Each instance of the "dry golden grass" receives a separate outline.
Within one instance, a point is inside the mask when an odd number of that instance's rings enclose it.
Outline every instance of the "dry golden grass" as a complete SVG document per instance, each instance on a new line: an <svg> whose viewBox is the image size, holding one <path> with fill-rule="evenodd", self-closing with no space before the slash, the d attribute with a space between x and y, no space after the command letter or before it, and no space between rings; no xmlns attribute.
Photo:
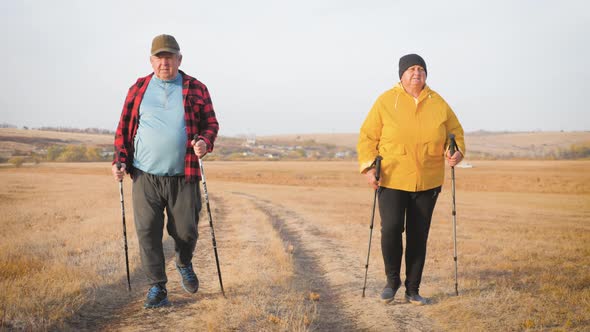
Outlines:
<svg viewBox="0 0 590 332"><path fill-rule="evenodd" d="M58 174L50 172L51 167L28 168L21 171L2 169L0 175L3 186L0 190L1 225L0 230L0 261L1 271L0 286L4 291L0 293L1 310L0 317L4 317L4 327L47 328L69 316L96 295L95 290L102 285L112 283L114 278L120 278L118 271L119 259L122 248L122 241L116 232L105 232L104 219L120 219L112 203L113 192L105 189L108 172L103 165L90 164L82 166L85 170L85 175ZM64 165L64 170L80 168L80 165Z"/></svg>
<svg viewBox="0 0 590 332"><path fill-rule="evenodd" d="M454 297L454 264L452 259L451 196L448 176L435 211L421 293L432 301L427 307L415 307L401 302L399 295L392 305L384 306L376 300L384 281L380 247L379 218L375 220L366 299L360 298L368 239L372 191L366 186L354 162L205 162L226 297L220 295L206 214L202 218L195 264L202 286L195 297L181 292L173 265L167 264L171 307L151 311L140 309L146 289L139 267L128 178L125 183L128 234L133 291L127 295L124 264L118 188L110 175L110 164L46 164L18 169L0 167L0 290L0 328L49 329L62 328L131 331L175 329L222 331L365 330L378 331L405 330L461 331L554 330L581 331L590 329L590 161L483 161L474 163L474 169L456 169L459 270L459 297ZM167 253L170 258L173 251L167 238Z"/></svg>

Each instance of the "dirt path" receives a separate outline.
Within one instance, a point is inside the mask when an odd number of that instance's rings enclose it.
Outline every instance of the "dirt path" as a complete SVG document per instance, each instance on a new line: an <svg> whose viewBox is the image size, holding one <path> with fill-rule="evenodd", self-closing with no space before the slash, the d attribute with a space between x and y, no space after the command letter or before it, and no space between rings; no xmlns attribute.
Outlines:
<svg viewBox="0 0 590 332"><path fill-rule="evenodd" d="M361 283L364 277L364 270L360 269L358 262L359 252L347 250L341 245L335 242L311 220L304 218L296 212L281 205L250 194L241 193L254 202L256 206L270 216L274 226L281 234L284 240L294 245L298 271L302 278L306 279L314 285L321 298L319 308L319 330L334 331L433 331L432 323L422 317L420 313L420 308L405 303L400 295L404 289L398 293L394 302L389 305L385 305L376 298L375 293L362 299L361 294Z"/></svg>

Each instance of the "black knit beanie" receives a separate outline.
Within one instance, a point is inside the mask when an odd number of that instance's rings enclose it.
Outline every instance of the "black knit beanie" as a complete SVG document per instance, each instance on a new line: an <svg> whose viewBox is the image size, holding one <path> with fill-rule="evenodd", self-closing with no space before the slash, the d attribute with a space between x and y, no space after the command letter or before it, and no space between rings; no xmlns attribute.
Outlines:
<svg viewBox="0 0 590 332"><path fill-rule="evenodd" d="M427 75L427 69L426 64L423 58L416 54L409 54L402 56L399 61L399 78L401 79L402 76L405 71L409 68L415 65L418 65L422 67Z"/></svg>

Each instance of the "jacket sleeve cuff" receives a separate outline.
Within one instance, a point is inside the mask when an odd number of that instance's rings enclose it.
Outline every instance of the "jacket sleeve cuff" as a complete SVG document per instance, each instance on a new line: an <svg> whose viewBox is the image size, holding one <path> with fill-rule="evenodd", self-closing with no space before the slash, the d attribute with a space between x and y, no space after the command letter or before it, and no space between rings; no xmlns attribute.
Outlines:
<svg viewBox="0 0 590 332"><path fill-rule="evenodd" d="M464 153L458 145L457 147L457 151L464 157L465 154ZM447 146L446 150L445 148L445 152L444 154L446 157L446 153L450 150L450 146Z"/></svg>
<svg viewBox="0 0 590 332"><path fill-rule="evenodd" d="M202 140L206 143L207 147L207 151L208 153L212 152L213 146L210 141L209 139L204 136L198 136L198 139Z"/></svg>

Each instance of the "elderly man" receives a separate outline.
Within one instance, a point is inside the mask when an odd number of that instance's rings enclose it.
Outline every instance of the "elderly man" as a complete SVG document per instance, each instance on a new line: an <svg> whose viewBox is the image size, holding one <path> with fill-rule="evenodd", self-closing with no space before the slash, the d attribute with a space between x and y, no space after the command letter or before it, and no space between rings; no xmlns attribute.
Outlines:
<svg viewBox="0 0 590 332"><path fill-rule="evenodd" d="M153 69L153 74L138 79L128 91L116 133L115 142L115 158L111 169L116 181L122 181L125 173L129 173L133 181L133 191L134 220L139 243L142 266L150 286L144 306L148 308L155 308L168 304L166 285L165 260L162 241L164 225L164 210L167 216L167 232L175 241L175 264L181 276L183 288L190 293L197 293L199 282L192 265L192 259L198 236L197 226L201 207L199 185L200 172L197 159L212 151L219 127L207 88L203 83L179 70L182 59L179 45L172 35L160 35L153 38L150 61Z"/></svg>

